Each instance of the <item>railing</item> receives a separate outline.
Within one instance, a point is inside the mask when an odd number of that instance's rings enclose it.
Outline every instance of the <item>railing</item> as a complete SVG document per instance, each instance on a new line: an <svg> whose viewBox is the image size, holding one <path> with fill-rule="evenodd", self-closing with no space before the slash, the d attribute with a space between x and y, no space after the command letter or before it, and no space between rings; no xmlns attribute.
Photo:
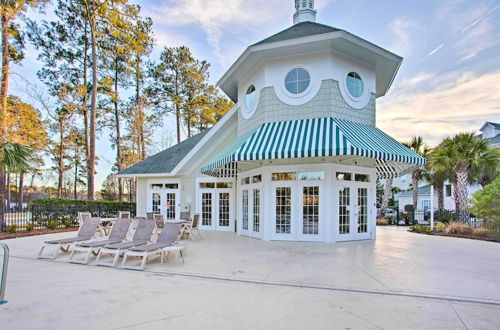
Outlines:
<svg viewBox="0 0 500 330"><path fill-rule="evenodd" d="M0 280L0 305L7 303L7 301L3 298L5 298L5 294L6 282L8 265L9 257L9 249L7 245L3 243L0 243L0 248L1 246L4 252L3 256L2 269Z"/></svg>
<svg viewBox="0 0 500 330"><path fill-rule="evenodd" d="M418 210L409 212L404 212L396 211L397 215L394 222L398 225L412 225L419 224L426 225L430 224L430 219L431 217L430 210L423 211L421 210ZM443 210L439 211L434 211L434 223L439 222L448 223L454 221L459 221L460 218L457 212L450 210ZM466 221L470 226L474 228L479 227L487 227L495 231L500 232L500 224L487 224L481 219L475 218L472 214L467 214Z"/></svg>

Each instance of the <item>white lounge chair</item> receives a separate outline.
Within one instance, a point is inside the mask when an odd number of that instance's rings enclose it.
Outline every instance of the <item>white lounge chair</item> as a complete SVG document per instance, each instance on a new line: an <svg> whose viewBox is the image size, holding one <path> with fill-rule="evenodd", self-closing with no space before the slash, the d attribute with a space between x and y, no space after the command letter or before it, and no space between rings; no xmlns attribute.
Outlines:
<svg viewBox="0 0 500 330"><path fill-rule="evenodd" d="M151 239L152 234L155 227L155 222L151 220L142 220L142 219L138 221L138 225L133 237L131 241L127 241L119 243L107 245L99 251L96 261L96 265L113 267L117 264L119 256L124 253L127 249L147 244ZM101 258L104 255L109 255L113 256L113 262L108 262L102 261Z"/></svg>
<svg viewBox="0 0 500 330"><path fill-rule="evenodd" d="M144 270L147 262L148 257L159 254L161 254L163 260L163 249L169 247L173 246L178 240L182 229L182 223L177 224L167 224L162 231L158 237L155 243L150 244L132 248L128 249L123 258L122 267L127 269L140 270ZM143 258L139 266L126 265L127 258L132 256L139 257Z"/></svg>
<svg viewBox="0 0 500 330"><path fill-rule="evenodd" d="M92 253L97 255L100 249L105 246L109 244L113 244L122 242L126 237L127 232L131 222L131 219L116 219L112 227L110 234L107 239L101 239L83 242L75 246L72 251L70 258L70 262L74 263L87 264ZM76 252L84 253L84 259L74 259Z"/></svg>
<svg viewBox="0 0 500 330"><path fill-rule="evenodd" d="M64 239L54 240L45 241L42 246L37 256L38 258L43 259L55 259L59 251L68 252L70 246L78 242L86 241L94 237L100 220L100 218L91 218L85 215L84 215L78 232L76 237L68 238ZM47 248L53 248L54 252L49 255L42 255L43 251Z"/></svg>
<svg viewBox="0 0 500 330"><path fill-rule="evenodd" d="M199 214L195 214L192 220L185 223L183 223L183 234L185 234L192 240L196 239L195 238L193 234L194 233L196 232L198 238L201 239L203 238L198 228L199 222Z"/></svg>

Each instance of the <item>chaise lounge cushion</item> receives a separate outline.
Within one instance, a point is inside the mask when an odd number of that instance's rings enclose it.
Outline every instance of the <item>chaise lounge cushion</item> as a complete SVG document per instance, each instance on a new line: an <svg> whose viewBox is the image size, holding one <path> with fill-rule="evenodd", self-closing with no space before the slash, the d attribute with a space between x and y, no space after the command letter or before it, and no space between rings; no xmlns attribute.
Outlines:
<svg viewBox="0 0 500 330"><path fill-rule="evenodd" d="M69 244L75 242L79 242L88 240L92 238L96 231L98 225L100 221L100 218L94 218L84 217L82 220L82 224L78 232L76 237L54 240L45 241L45 243L50 244Z"/></svg>

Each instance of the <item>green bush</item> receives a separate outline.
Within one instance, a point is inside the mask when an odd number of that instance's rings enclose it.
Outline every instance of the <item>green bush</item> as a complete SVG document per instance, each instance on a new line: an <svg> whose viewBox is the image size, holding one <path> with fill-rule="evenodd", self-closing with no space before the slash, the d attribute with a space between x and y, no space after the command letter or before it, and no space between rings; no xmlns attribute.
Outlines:
<svg viewBox="0 0 500 330"><path fill-rule="evenodd" d="M30 210L32 214L32 220L37 224L47 226L52 220L65 225L67 221L71 222L72 226L76 226L78 223L78 212L90 212L92 216L105 217L113 217L117 215L118 211L130 211L133 217L135 214L136 204L131 202L111 201L98 201L76 200L54 198L34 199L30 205Z"/></svg>
<svg viewBox="0 0 500 330"><path fill-rule="evenodd" d="M411 226L409 229L410 231L420 233L430 233L431 231L430 226L426 226L418 224L417 225Z"/></svg>
<svg viewBox="0 0 500 330"><path fill-rule="evenodd" d="M15 225L9 225L6 230L9 233L15 233L17 230L17 226Z"/></svg>
<svg viewBox="0 0 500 330"><path fill-rule="evenodd" d="M69 228L73 226L73 222L70 220L66 220L64 223L65 227Z"/></svg>
<svg viewBox="0 0 500 330"><path fill-rule="evenodd" d="M474 193L472 198L470 201L471 207L467 209L476 217L484 220L485 225L489 228L495 230L500 230L500 176L498 176L491 184L487 185L481 190Z"/></svg>
<svg viewBox="0 0 500 330"><path fill-rule="evenodd" d="M51 221L47 224L47 228L50 229L56 229L58 227L59 223L60 222L55 221Z"/></svg>
<svg viewBox="0 0 500 330"><path fill-rule="evenodd" d="M27 223L25 229L26 227L26 231L31 231L35 228L34 227L33 223Z"/></svg>

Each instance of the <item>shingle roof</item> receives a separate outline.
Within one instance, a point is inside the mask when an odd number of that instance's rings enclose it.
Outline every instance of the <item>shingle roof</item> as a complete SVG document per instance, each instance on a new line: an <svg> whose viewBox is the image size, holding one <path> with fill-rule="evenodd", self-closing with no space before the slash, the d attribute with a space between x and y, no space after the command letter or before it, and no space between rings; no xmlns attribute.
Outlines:
<svg viewBox="0 0 500 330"><path fill-rule="evenodd" d="M170 173L175 167L197 144L206 134L210 130L208 129L167 149L145 159L145 160L135 164L128 168L118 173L120 175L143 174L151 174Z"/></svg>
<svg viewBox="0 0 500 330"><path fill-rule="evenodd" d="M313 22L303 22L294 25L257 43L253 45L259 45L292 39L309 36L339 31L341 30L330 26L317 23Z"/></svg>
<svg viewBox="0 0 500 330"><path fill-rule="evenodd" d="M496 129L500 129L500 123L488 122L486 122L486 123L491 125L495 127Z"/></svg>
<svg viewBox="0 0 500 330"><path fill-rule="evenodd" d="M418 195L421 196L426 196L430 195L430 187L431 186L427 185L418 188ZM401 192L396 194L396 197L408 197L413 195L413 191L412 189L410 190Z"/></svg>

